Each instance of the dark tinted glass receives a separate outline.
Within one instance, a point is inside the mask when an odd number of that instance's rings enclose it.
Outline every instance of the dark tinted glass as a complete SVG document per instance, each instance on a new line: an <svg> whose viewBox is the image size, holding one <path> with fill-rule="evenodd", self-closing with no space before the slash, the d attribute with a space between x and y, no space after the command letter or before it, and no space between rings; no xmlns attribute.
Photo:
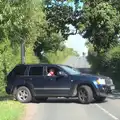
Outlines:
<svg viewBox="0 0 120 120"><path fill-rule="evenodd" d="M13 75L24 75L26 68L26 66L22 65L20 66L16 66L12 72L15 74Z"/></svg>
<svg viewBox="0 0 120 120"><path fill-rule="evenodd" d="M31 67L29 73L29 75L43 75L43 67Z"/></svg>

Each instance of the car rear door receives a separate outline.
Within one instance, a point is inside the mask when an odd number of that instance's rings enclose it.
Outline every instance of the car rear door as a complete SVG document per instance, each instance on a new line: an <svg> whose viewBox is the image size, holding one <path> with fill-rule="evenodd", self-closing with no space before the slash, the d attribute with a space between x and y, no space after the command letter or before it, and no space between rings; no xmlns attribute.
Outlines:
<svg viewBox="0 0 120 120"><path fill-rule="evenodd" d="M44 81L45 83L44 78L44 66L40 65L36 66L30 66L28 71L29 73L28 72L29 76L28 74L29 77L26 79L29 81L26 81L30 83L28 84L31 84L32 88L33 86L34 91L37 96L42 96L40 95L44 94Z"/></svg>
<svg viewBox="0 0 120 120"><path fill-rule="evenodd" d="M45 87L44 85L45 94L48 94L50 96L68 96L69 95L72 84L72 81L71 81L69 76L61 77L60 78L56 75L58 71L62 71L59 67L55 66L46 66L46 70L45 81ZM55 75L56 76L47 76L48 71L46 71L50 68L55 69L56 70Z"/></svg>

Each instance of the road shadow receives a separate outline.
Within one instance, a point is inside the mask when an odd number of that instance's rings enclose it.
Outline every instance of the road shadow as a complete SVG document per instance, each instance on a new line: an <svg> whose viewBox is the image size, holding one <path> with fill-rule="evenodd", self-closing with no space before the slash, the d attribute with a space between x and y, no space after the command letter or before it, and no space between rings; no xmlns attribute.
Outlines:
<svg viewBox="0 0 120 120"><path fill-rule="evenodd" d="M73 103L83 105L88 105L88 104L84 104L80 103L78 99L68 99L64 98L60 99L62 98L58 99L60 98L52 99L53 98L49 99L46 101L34 101L33 103L39 104L42 103L49 103L47 104L51 103L55 103L53 104L59 103L64 104L62 103L69 104ZM105 103L109 100L106 100L102 102L98 102L94 100L93 101L93 102L89 104L94 104L99 103L99 104L101 103Z"/></svg>
<svg viewBox="0 0 120 120"><path fill-rule="evenodd" d="M32 102L37 104L38 102L38 104L41 103L78 103L80 102L76 99L72 99L60 98L48 98L48 100L46 101L34 101Z"/></svg>
<svg viewBox="0 0 120 120"><path fill-rule="evenodd" d="M109 100L110 99L114 99L112 100L116 99L120 99L120 91L114 91L113 93L108 95Z"/></svg>
<svg viewBox="0 0 120 120"><path fill-rule="evenodd" d="M90 104L102 104L108 102L107 98L106 100L102 101L98 101L92 100L94 101Z"/></svg>
<svg viewBox="0 0 120 120"><path fill-rule="evenodd" d="M76 99L63 99L65 98L61 99L57 98L59 99L49 99L45 102L42 102L43 103L74 103L78 104L80 102ZM41 103L41 102L40 102L40 103Z"/></svg>

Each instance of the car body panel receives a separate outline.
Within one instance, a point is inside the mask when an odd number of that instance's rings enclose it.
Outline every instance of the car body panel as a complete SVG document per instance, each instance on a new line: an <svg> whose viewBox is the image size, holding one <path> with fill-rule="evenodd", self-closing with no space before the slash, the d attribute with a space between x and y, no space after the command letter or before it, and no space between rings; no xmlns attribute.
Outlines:
<svg viewBox="0 0 120 120"><path fill-rule="evenodd" d="M72 82L68 79L70 78L65 77L61 78L55 77L46 76L45 78L44 91L44 95L55 96L68 96L69 93L72 86Z"/></svg>
<svg viewBox="0 0 120 120"><path fill-rule="evenodd" d="M98 85L93 82L99 79L99 78L110 79L110 78L105 76L101 76L89 74L84 74L82 73L74 75L71 75L66 71L60 67L62 65L52 64L33 64L31 65L27 65L26 64L27 68L25 71L24 75L14 77L8 78L7 82L6 91L8 94L12 94L15 87L22 86L27 86L31 91L34 97L35 96L45 96L50 97L54 96L58 97L63 96L61 97L69 96L73 97L77 95L77 88L81 85L89 85L93 89L96 96L107 96L107 95L111 89L111 86L114 86L114 84L104 85ZM59 76L50 77L52 76L47 76L47 73L46 68L51 66L56 67L62 71L64 71L66 75L67 76L57 77ZM32 66L37 67L42 66L43 68L43 75L38 75L30 76L29 73L30 69ZM12 78L12 80L10 79Z"/></svg>

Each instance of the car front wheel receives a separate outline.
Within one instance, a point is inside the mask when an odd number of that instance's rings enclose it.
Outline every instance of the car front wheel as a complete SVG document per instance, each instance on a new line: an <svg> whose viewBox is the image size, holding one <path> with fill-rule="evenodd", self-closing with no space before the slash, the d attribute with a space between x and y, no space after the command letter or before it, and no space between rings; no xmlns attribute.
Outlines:
<svg viewBox="0 0 120 120"><path fill-rule="evenodd" d="M28 103L32 101L32 96L30 91L27 87L23 86L21 87L19 87L16 92L16 98L19 102L24 103Z"/></svg>
<svg viewBox="0 0 120 120"><path fill-rule="evenodd" d="M83 85L79 87L78 90L78 97L79 101L83 104L88 104L92 102L93 100L93 92L91 88L92 87L90 87L86 85Z"/></svg>

